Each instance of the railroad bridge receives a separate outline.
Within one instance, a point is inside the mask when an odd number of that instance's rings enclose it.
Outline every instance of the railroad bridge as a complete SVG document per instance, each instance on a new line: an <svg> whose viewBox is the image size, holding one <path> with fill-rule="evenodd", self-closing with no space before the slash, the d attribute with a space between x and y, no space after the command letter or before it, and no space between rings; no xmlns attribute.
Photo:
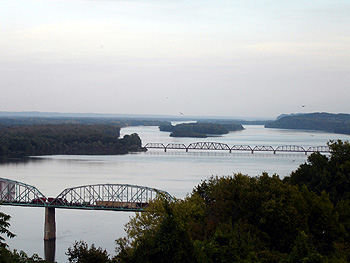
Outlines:
<svg viewBox="0 0 350 263"><path fill-rule="evenodd" d="M166 144L160 143L148 143L144 145L145 148L150 149L163 149L165 153L169 149L175 149L184 150L187 152L190 150L224 150L230 153L233 151L248 151L252 153L257 152L272 152L274 155L278 152L287 152L306 153L304 154L316 152L325 153L330 153L330 148L327 146L314 146L306 147L294 145L284 145L275 147L268 145L259 145L255 146L245 145L237 145L229 146L228 144L215 142L195 142L188 145L183 144L179 143L170 143Z"/></svg>
<svg viewBox="0 0 350 263"><path fill-rule="evenodd" d="M150 202L160 195L162 195L169 199L173 199L171 195L165 191L153 188L142 186L123 184L99 184L74 187L65 189L56 197L47 197L39 191L36 187L20 182L4 178L0 178L0 199L1 205L21 206L32 207L45 207L44 240L54 240L56 236L55 208L70 209L101 210L132 212L143 212Z"/></svg>

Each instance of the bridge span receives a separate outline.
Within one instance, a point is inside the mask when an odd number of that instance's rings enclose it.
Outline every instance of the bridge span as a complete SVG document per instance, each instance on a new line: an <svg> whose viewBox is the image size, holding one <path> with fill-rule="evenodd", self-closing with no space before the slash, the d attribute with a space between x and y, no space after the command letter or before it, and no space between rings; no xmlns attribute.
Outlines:
<svg viewBox="0 0 350 263"><path fill-rule="evenodd" d="M20 182L4 178L0 178L0 199L1 205L21 206L32 207L45 207L45 215L44 240L52 240L56 238L55 208L95 210L105 210L131 212L143 212L152 200L156 199L160 194L172 200L172 196L168 192L153 188L142 186L123 184L99 184L74 187L65 189L57 197L47 197L39 191L36 187Z"/></svg>
<svg viewBox="0 0 350 263"><path fill-rule="evenodd" d="M268 145L259 145L255 146L245 145L237 145L229 146L228 144L215 142L198 142L194 143L187 145L179 143L170 143L166 144L160 143L146 143L143 148L152 149L162 149L166 152L173 149L184 150L187 152L190 150L222 150L227 151L230 153L233 151L248 151L252 153L257 152L272 152L274 155L278 152L287 152L304 153L306 154L315 152L326 153L332 152L328 146L316 146L306 147L294 145L284 145L275 147Z"/></svg>

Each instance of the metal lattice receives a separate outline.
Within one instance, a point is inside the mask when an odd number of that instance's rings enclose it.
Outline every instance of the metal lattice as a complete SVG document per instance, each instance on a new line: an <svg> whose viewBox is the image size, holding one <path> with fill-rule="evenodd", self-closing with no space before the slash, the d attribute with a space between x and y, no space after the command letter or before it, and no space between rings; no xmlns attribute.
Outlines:
<svg viewBox="0 0 350 263"><path fill-rule="evenodd" d="M244 145L234 145L231 147L225 143L209 142L197 142L195 143L191 143L187 146L183 144L174 143L170 143L166 146L161 143L147 143L144 147L148 149L153 149L151 148L160 149L164 149L165 152L168 149L185 149L187 153L189 149L194 150L227 150L231 153L233 151L250 151L251 153L258 152L274 152L272 153L281 152L288 152L305 153L305 154L314 152L327 153L332 152L328 146L321 146L309 147L306 151L304 147L295 145L287 145L279 146L275 148L271 146L267 145L254 146Z"/></svg>
<svg viewBox="0 0 350 263"><path fill-rule="evenodd" d="M158 195L163 194L166 198L171 198L170 193L152 188L134 185L122 184L97 184L95 185L90 185L68 188L61 192L55 199L55 203L50 203L59 207L89 209L102 210L125 210L138 211L148 206L149 202L155 199Z"/></svg>
<svg viewBox="0 0 350 263"><path fill-rule="evenodd" d="M0 178L0 200L2 204L19 205L28 205L35 204L38 206L45 206L47 198L35 187L30 185L15 181L3 178Z"/></svg>
<svg viewBox="0 0 350 263"><path fill-rule="evenodd" d="M88 185L64 189L57 197L45 197L36 187L19 182L3 178L0 178L0 202L4 205L31 206L38 206L62 208L82 209L101 210L132 211L144 211L144 208L148 206L149 202L161 195L168 199L172 199L172 196L167 192L153 188L141 186L124 184L104 184Z"/></svg>

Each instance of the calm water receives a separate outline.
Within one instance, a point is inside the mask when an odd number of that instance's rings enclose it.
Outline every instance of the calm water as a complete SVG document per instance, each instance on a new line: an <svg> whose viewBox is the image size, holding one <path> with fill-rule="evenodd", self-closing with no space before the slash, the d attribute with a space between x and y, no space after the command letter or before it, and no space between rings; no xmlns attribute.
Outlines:
<svg viewBox="0 0 350 263"><path fill-rule="evenodd" d="M263 171L283 177L288 175L302 163L306 161L307 155L294 153L264 153L236 152L230 153L222 151L210 152L191 151L187 153L183 150L168 150L167 154L161 150L151 150L145 153L140 153L118 156L54 156L34 157L24 162L9 163L0 165L0 177L8 178L36 186L45 196L56 196L65 188L89 184L106 183L123 183L140 185L158 188L166 191L178 198L184 198L197 184L213 175L230 175L239 172L253 176L260 175ZM56 262L66 262L65 252L76 241L83 240L87 242L107 249L109 253L114 254L115 239L124 236L124 225L134 213L102 211L88 211L56 209L56 227L57 231L56 250ZM286 145L297 145L305 147L326 145L327 141L336 139L349 140L350 136L317 132L283 130L277 129L265 129L261 126L245 126L246 130L231 133L223 136L204 139L184 138L169 138L169 133L159 132L157 127L139 127L122 128L122 134L138 133L144 142L181 143L187 144L199 141L209 141L225 143L229 145L269 145L273 146ZM44 258L44 243L43 239L44 217L44 209L2 206L0 210L11 215L11 231L17 234L16 238L7 241L12 249L24 250L29 254L37 253Z"/></svg>

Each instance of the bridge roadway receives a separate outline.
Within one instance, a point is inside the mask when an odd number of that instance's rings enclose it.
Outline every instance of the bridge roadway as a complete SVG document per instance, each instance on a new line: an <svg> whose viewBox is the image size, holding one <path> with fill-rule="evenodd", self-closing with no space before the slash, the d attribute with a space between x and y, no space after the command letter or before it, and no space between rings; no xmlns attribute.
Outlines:
<svg viewBox="0 0 350 263"><path fill-rule="evenodd" d="M0 199L1 205L21 206L32 207L45 207L45 215L44 240L54 240L56 237L55 208L75 209L96 210L106 210L130 212L143 212L150 202L160 195L172 200L172 196L167 192L153 188L141 186L124 184L100 184L80 186L66 189L61 192L57 197L45 197L36 187L23 183L3 178L0 178Z"/></svg>
<svg viewBox="0 0 350 263"><path fill-rule="evenodd" d="M165 153L169 149L177 149L184 150L187 152L190 150L224 150L230 153L233 151L250 151L251 153L258 152L272 152L276 155L276 152L287 152L306 153L304 154L316 152L325 153L330 153L330 148L327 146L304 147L295 145L286 145L274 147L270 146L262 145L258 146L242 145L236 145L230 146L224 143L210 142L197 142L195 143L191 143L188 145L177 143L169 143L166 145L162 143L148 143L144 145L144 148L151 149L163 149Z"/></svg>

